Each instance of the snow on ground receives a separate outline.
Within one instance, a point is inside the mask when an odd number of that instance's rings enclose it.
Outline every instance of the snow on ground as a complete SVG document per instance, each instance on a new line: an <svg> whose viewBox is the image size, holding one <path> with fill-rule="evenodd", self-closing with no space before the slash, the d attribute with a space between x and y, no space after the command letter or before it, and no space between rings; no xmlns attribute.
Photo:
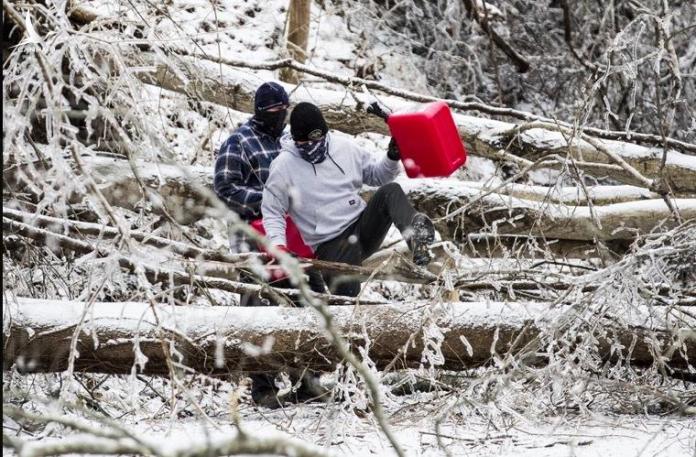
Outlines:
<svg viewBox="0 0 696 457"><path fill-rule="evenodd" d="M694 457L696 425L693 420L682 418L643 418L599 416L576 424L572 418L562 420L557 424L538 422L510 424L509 428L496 429L485 421L469 421L465 424L443 426L440 431L442 444L451 456L492 457L552 457L559 456L596 457L652 456L657 457ZM353 417L350 423L327 420L321 407L306 407L304 416L291 411L248 417L244 425L247 429L257 431L269 428L269 421L282 431L284 425L297 436L315 444L326 446L335 454L341 456L393 456L394 452L385 438L376 431L374 424ZM393 428L398 441L409 456L433 457L443 455L432 420L422 418L416 413L414 418L395 421ZM183 428L174 432L181 439L203 435L201 430L192 435L190 429ZM405 410L420 408L415 401L416 406Z"/></svg>
<svg viewBox="0 0 696 457"><path fill-rule="evenodd" d="M189 395L176 394L175 408L170 409L169 400L173 397L168 382L160 378L90 375L68 379L61 375L40 375L20 376L12 372L3 372L4 387L14 394L25 389L36 391L40 399L21 404L26 410L57 411L68 408L88 411L96 397L105 413L117 418L127 428L158 444L173 447L233 436L235 429L231 416L235 410L240 414L242 430L262 435L280 432L322 447L335 456L394 456L393 451L371 415L357 415L336 403L290 406L277 410L249 406L247 391L233 382L202 377L197 380L184 379ZM387 415L397 440L409 457L461 456L482 457L566 457L693 457L696 444L696 421L689 417L603 414L581 415L566 414L558 417L532 417L516 414L487 417L468 413L462 416L467 401L455 392L418 392L403 396L388 396L385 403ZM29 432L36 440L71 435L60 427L35 425ZM7 419L4 424L4 432L17 432L17 424ZM445 411L449 414L438 430L436 422ZM62 391L62 407L55 403L57 392ZM93 416L77 413L89 420ZM196 401L195 408L186 398Z"/></svg>

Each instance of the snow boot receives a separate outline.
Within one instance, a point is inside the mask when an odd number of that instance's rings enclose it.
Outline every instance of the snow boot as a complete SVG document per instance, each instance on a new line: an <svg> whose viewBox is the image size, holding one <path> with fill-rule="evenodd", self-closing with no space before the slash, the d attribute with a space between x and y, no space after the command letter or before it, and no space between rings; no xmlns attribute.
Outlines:
<svg viewBox="0 0 696 457"><path fill-rule="evenodd" d="M414 264L421 267L428 265L432 259L429 249L430 245L433 243L435 230L432 221L424 213L417 213L413 218L411 226L412 232L408 245L412 252Z"/></svg>
<svg viewBox="0 0 696 457"><path fill-rule="evenodd" d="M278 391L270 390L264 390L260 391L252 392L252 399L255 405L261 407L272 409L277 409L282 407L284 403L284 399L278 396Z"/></svg>
<svg viewBox="0 0 696 457"><path fill-rule="evenodd" d="M267 374L254 374L250 376L252 381L251 390L251 398L255 405L272 409L276 409L282 407L285 400L278 395L279 391L274 382L274 376Z"/></svg>

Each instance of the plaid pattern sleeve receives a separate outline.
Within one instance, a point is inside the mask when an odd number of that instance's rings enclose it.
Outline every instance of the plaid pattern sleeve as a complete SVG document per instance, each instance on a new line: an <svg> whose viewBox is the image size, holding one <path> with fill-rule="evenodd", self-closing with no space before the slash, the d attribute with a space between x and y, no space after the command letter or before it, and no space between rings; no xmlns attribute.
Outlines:
<svg viewBox="0 0 696 457"><path fill-rule="evenodd" d="M214 177L214 191L228 206L246 220L257 218L261 215L260 209L264 183L267 178L271 161L278 155L280 148L279 141L264 134L259 134L252 129L249 122L242 126L231 136L221 146L216 159Z"/></svg>

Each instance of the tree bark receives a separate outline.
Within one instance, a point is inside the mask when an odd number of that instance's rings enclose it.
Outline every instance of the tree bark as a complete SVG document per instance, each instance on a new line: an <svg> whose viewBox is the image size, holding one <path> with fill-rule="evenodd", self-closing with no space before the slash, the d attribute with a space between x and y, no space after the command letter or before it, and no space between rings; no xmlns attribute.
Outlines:
<svg viewBox="0 0 696 457"><path fill-rule="evenodd" d="M78 338L75 369L81 371L129 374L140 352L148 360L136 370L146 374L168 375L166 357L171 357L180 370L222 375L236 371L274 371L284 367L309 367L316 370L331 370L341 361L323 329L322 319L312 309L265 307L172 307L139 303L96 303L87 309L85 303L14 298L3 301L3 313L6 329L3 340L3 366L5 370L16 364L20 370L42 372L66 370L71 337L84 312L85 320ZM333 325L349 342L355 351L369 342L368 355L377 367L406 368L430 364L424 358L424 334L435 323L444 334L440 354L431 359L443 369L459 370L480 366L491 361L493 351L501 358L509 352L530 365L545 362L537 353L540 328L559 318L558 311L549 311L546 304L457 303L442 305L420 303L411 305L386 305L362 307L330 307ZM642 325L613 331L611 338L633 349L629 357L634 366L650 366L658 353L669 366L680 367L685 365L681 346L690 360L696 358L696 344L686 333L674 344L665 324L646 320ZM611 341L599 336L599 352L605 359L611 359ZM688 327L675 332L688 332Z"/></svg>
<svg viewBox="0 0 696 457"><path fill-rule="evenodd" d="M311 0L290 0L287 16L287 50L291 58L296 61L302 63L306 62L310 23ZM297 84L301 81L299 75L295 70L286 67L280 70L280 79L291 84Z"/></svg>

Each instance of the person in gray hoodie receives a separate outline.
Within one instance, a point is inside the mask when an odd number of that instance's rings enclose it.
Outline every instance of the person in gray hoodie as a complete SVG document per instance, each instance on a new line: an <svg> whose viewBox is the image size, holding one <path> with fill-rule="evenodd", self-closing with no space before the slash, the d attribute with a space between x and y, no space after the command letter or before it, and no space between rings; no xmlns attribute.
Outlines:
<svg viewBox="0 0 696 457"><path fill-rule="evenodd" d="M310 103L302 102L295 107L290 116L291 135L281 138L281 152L271 165L262 198L262 211L266 233L273 245L285 247L286 214L291 217L307 245L311 247L317 259L359 265L380 247L392 223L400 230L412 251L414 263L419 266L426 266L431 259L428 249L434 238L433 224L427 216L415 210L398 184L392 182L401 171L398 149L393 139L389 146L387 155L379 161L351 140L331 133L319 108ZM330 290L338 295L355 296L361 291L359 280L324 275ZM361 198L360 192L364 184L380 187L367 203Z"/></svg>

